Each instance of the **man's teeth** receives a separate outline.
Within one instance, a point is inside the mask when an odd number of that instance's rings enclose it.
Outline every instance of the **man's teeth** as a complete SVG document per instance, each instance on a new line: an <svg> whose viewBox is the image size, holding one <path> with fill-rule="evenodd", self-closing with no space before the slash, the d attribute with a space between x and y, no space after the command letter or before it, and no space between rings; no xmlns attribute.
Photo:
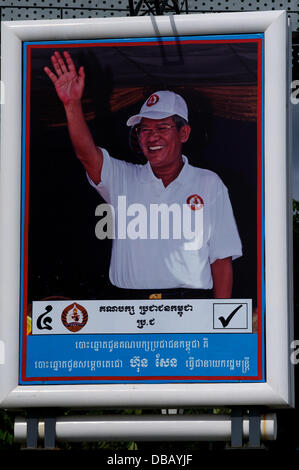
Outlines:
<svg viewBox="0 0 299 470"><path fill-rule="evenodd" d="M163 148L163 146L150 146L149 149L149 150L153 151L151 150L159 150Z"/></svg>

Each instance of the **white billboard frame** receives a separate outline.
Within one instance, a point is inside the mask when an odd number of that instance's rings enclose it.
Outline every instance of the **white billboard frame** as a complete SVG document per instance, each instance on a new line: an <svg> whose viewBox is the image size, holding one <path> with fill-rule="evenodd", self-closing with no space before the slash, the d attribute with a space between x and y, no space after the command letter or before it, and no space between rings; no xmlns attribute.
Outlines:
<svg viewBox="0 0 299 470"><path fill-rule="evenodd" d="M46 407L147 407L180 408L198 406L258 405L276 407L294 406L293 374L290 358L290 344L292 337L292 288L290 224L290 162L288 110L289 78L288 64L289 30L286 12L282 11L204 14L151 17L104 18L76 20L55 20L8 22L2 22L2 52L1 77L5 93L5 100L2 105L1 122L0 225L0 403L3 408ZM19 351L20 231L22 108L22 41L90 39L99 38L157 37L193 35L241 34L263 32L265 44L264 56L265 86L264 104L265 206L265 253L266 317L271 319L267 324L265 336L266 377L263 383L207 383L147 384L143 383L123 384L18 385ZM280 188L275 193L272 188Z"/></svg>

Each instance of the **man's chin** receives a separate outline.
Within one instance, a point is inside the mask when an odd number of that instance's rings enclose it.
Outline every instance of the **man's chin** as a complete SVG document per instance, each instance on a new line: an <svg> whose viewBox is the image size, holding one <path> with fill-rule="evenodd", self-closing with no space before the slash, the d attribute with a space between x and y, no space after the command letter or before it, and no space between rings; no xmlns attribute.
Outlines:
<svg viewBox="0 0 299 470"><path fill-rule="evenodd" d="M162 151L148 151L146 155L145 155L147 159L150 163L157 164L161 163L165 160L165 156L164 156Z"/></svg>

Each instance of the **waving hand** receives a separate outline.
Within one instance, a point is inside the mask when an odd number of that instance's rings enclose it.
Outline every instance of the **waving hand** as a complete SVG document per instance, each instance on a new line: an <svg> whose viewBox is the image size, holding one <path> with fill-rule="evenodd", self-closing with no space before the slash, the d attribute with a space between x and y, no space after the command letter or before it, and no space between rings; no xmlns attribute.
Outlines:
<svg viewBox="0 0 299 470"><path fill-rule="evenodd" d="M57 50L51 58L51 59L55 73L48 67L44 67L44 70L54 85L58 96L64 105L66 106L72 102L81 100L84 88L85 75L83 66L80 67L78 73L77 72L73 61L69 53L65 51L63 54L64 56L64 60Z"/></svg>
<svg viewBox="0 0 299 470"><path fill-rule="evenodd" d="M48 67L44 67L44 70L54 85L58 96L63 104L65 109L69 133L73 147L78 158L81 162L92 180L97 184L101 181L101 172L103 161L103 155L101 149L96 146L84 116L81 99L83 94L85 78L84 68L80 66L78 73L69 52L63 52L64 59L57 50L51 58L54 72Z"/></svg>

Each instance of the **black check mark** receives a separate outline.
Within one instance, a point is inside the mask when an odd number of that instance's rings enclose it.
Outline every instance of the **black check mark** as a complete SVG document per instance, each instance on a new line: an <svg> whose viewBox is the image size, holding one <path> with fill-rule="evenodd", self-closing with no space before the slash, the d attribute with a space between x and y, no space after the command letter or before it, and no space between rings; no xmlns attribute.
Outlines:
<svg viewBox="0 0 299 470"><path fill-rule="evenodd" d="M219 317L219 319L221 322L224 328L227 326L233 317L242 306L242 304L240 305L232 311L226 319L223 316Z"/></svg>

